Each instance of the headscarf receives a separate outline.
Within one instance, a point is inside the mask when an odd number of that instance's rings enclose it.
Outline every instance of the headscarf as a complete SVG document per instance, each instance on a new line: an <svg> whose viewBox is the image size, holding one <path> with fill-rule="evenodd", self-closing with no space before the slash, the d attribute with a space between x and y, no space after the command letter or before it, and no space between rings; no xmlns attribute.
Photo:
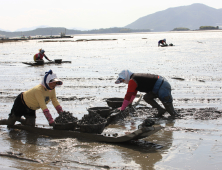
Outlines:
<svg viewBox="0 0 222 170"><path fill-rule="evenodd" d="M119 74L119 75L115 83L117 84L122 83L118 80L120 79L124 79L124 83L128 84L131 76L133 73L131 71L127 70L122 70Z"/></svg>
<svg viewBox="0 0 222 170"><path fill-rule="evenodd" d="M57 78L56 74L53 73L52 70L47 71L49 72L45 72L45 76L44 76L42 81L41 84L42 85L48 89L49 90L53 90L49 88L49 84L52 79L53 81L51 82L60 82L60 85L64 84L62 82L62 81Z"/></svg>

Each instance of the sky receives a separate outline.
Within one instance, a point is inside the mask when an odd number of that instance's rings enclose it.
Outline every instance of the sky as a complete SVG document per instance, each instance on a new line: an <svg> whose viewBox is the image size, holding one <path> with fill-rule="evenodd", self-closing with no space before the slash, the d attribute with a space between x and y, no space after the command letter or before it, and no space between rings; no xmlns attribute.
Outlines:
<svg viewBox="0 0 222 170"><path fill-rule="evenodd" d="M0 30L15 31L22 28L29 28L42 26L55 27L64 27L68 29L74 29L74 28L90 30L93 29L107 28L114 27L123 27L131 23L144 16L173 7L184 6L190 5L196 3L201 3L213 8L218 9L222 8L222 0L188 0L184 1L176 0L156 0L152 1L146 0L77 0L39 0L35 1L31 0L0 0L1 9L0 10Z"/></svg>

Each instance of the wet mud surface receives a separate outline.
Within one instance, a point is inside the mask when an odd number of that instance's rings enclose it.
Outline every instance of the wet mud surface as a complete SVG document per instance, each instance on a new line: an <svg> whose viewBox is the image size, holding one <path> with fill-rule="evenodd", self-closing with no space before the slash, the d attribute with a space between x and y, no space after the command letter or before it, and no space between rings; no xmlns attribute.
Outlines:
<svg viewBox="0 0 222 170"><path fill-rule="evenodd" d="M115 144L95 143L80 139L57 139L39 135L31 134L27 132L20 130L9 129L4 132L1 129L1 134L3 137L9 134L10 140L24 141L28 148L35 146L36 148L39 155L34 156L33 153L30 155L22 149L18 149L14 152L5 151L0 153L0 156L14 160L18 160L31 164L35 163L34 166L41 167L61 168L62 167L66 169L75 168L92 169L122 169L123 167L116 164L111 164L106 161L102 163L96 159L98 161L83 161L84 157L89 157L86 159L92 159L94 154L99 155L109 151L111 155L116 154L111 151L115 148L129 154L132 152L139 152L140 154L139 158L133 160L142 159L148 160L154 158L159 160L161 150L165 150L172 147L172 139L169 135L175 132L184 133L191 133L195 134L202 133L204 134L216 132L222 133L222 130L216 129L195 128L174 126L175 122L179 120L187 121L198 120L204 121L220 119L222 115L222 111L215 108L204 108L198 109L194 108L184 109L175 109L181 116L175 120L171 118L169 114L165 114L163 118L156 118L157 111L156 109L144 106L138 106L135 113L130 111L130 115L126 117L124 121L120 119L115 125L111 125L103 131L103 135L112 136L114 137L122 135L123 132L128 133L138 128L137 125L145 119L149 119L155 122L155 124L161 124L165 123L165 128L147 139L133 140L126 143ZM55 157L49 158L42 155L49 152ZM131 169L131 166L124 165L125 169ZM121 127L127 127L128 125L131 127L120 130ZM206 137L202 137L197 140L205 140ZM161 139L166 135L168 139ZM82 155L82 157L76 157L76 155ZM74 157L78 159L71 159L71 157ZM39 153L40 149L43 153ZM155 157L151 156L155 153ZM188 147L192 148L192 145ZM167 141L170 139L171 142ZM149 166L146 165L144 168Z"/></svg>
<svg viewBox="0 0 222 170"><path fill-rule="evenodd" d="M114 97L123 98L126 92L127 86L123 84L119 85L114 84L118 74L121 70L127 68L134 72L158 74L167 78L172 87L173 103L176 110L181 116L173 120L167 112L162 118L156 118L157 110L150 107L143 99L136 108L136 112L131 110L125 120L120 120L104 129L102 133L113 137L128 134L138 129L139 125L147 118L164 127L164 128L149 137L125 143L115 144L92 142L83 139L67 138L52 138L48 136L38 135L0 125L0 168L13 170L22 169L119 169L154 170L171 169L194 169L198 170L209 169L219 169L222 165L220 160L222 155L222 122L221 113L222 107L221 70L221 33L204 33L196 32L194 33L166 33L115 35L82 36L73 39L91 40L95 39L96 41L81 41L74 43L69 39L65 42L44 42L37 41L1 43L0 58L0 82L0 118L7 118L16 97L19 93L27 90L39 84L45 72L52 69L63 82L63 86L56 89L56 94L59 101L64 110L70 113L79 120L88 113L87 109L93 107L107 107L106 99ZM51 59L61 58L65 61L72 61L72 63L64 63L60 65L49 65L34 67L22 64L22 62L29 62L33 60L33 55L41 48L45 49L47 56ZM157 48L157 40L167 38L168 43L172 42L175 46L168 48ZM47 125L47 121L40 109L36 111L36 123ZM59 116L50 102L48 107L54 119ZM100 39L110 39L107 41L97 41ZM156 101L161 104L159 100Z"/></svg>

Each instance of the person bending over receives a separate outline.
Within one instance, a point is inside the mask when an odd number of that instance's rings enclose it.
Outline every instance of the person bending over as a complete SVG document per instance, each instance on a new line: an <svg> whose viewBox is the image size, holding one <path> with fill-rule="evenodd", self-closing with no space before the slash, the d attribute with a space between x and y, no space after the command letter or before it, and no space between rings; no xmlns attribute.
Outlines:
<svg viewBox="0 0 222 170"><path fill-rule="evenodd" d="M171 87L169 83L166 79L159 75L152 74L146 73L132 73L131 71L127 70L122 70L119 74L118 78L115 83L117 84L121 83L125 83L128 84L128 87L124 100L120 109L122 112L129 104L133 104L132 103L135 98L138 91L146 93L143 98L144 100L154 108L157 108L158 112L157 117L162 117L163 115L166 111L173 117L179 116L174 109L173 104L173 99L171 93ZM164 105L165 109L162 107L153 99L158 98L162 103Z"/></svg>
<svg viewBox="0 0 222 170"><path fill-rule="evenodd" d="M41 108L50 126L54 126L54 121L47 106L47 104L51 101L58 113L59 114L63 112L63 110L58 101L57 102L55 87L63 84L63 82L57 78L56 74L53 73L50 69L45 75L42 80L41 84L38 85L27 91L20 93L17 97L14 102L14 104L9 115L8 119L6 119L0 120L0 125L14 125L16 121L20 121L23 125L26 125L35 126L36 116L36 110L40 109ZM20 117L24 116L26 118L25 119Z"/></svg>

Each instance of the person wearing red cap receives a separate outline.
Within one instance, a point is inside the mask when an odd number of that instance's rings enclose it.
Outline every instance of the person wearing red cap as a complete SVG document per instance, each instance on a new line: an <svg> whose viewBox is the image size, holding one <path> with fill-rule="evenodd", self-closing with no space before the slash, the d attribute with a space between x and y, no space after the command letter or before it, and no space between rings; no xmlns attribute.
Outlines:
<svg viewBox="0 0 222 170"><path fill-rule="evenodd" d="M122 70L119 74L118 78L115 83L117 84L121 83L125 83L128 84L128 88L123 102L121 108L119 108L122 112L126 107L131 104L135 98L138 91L146 93L143 98L144 100L154 108L157 108L158 112L157 117L162 117L163 115L166 111L173 117L179 116L178 115L174 109L173 104L173 99L171 93L171 87L167 80L161 76L152 74L144 73L132 73L131 71L127 70ZM159 98L163 105L164 105L165 109L162 107L153 99L158 98Z"/></svg>
<svg viewBox="0 0 222 170"><path fill-rule="evenodd" d="M54 126L54 121L46 105L51 101L58 113L59 114L63 112L62 108L57 100L56 96L55 87L63 84L63 82L57 78L56 74L53 73L50 69L45 75L42 80L41 84L38 85L27 91L20 93L15 100L8 119L4 119L0 120L0 125L14 125L16 121L20 121L23 125L26 125L35 126L36 114L36 110L40 109L41 108L50 126ZM20 117L24 116L26 118L25 119Z"/></svg>

